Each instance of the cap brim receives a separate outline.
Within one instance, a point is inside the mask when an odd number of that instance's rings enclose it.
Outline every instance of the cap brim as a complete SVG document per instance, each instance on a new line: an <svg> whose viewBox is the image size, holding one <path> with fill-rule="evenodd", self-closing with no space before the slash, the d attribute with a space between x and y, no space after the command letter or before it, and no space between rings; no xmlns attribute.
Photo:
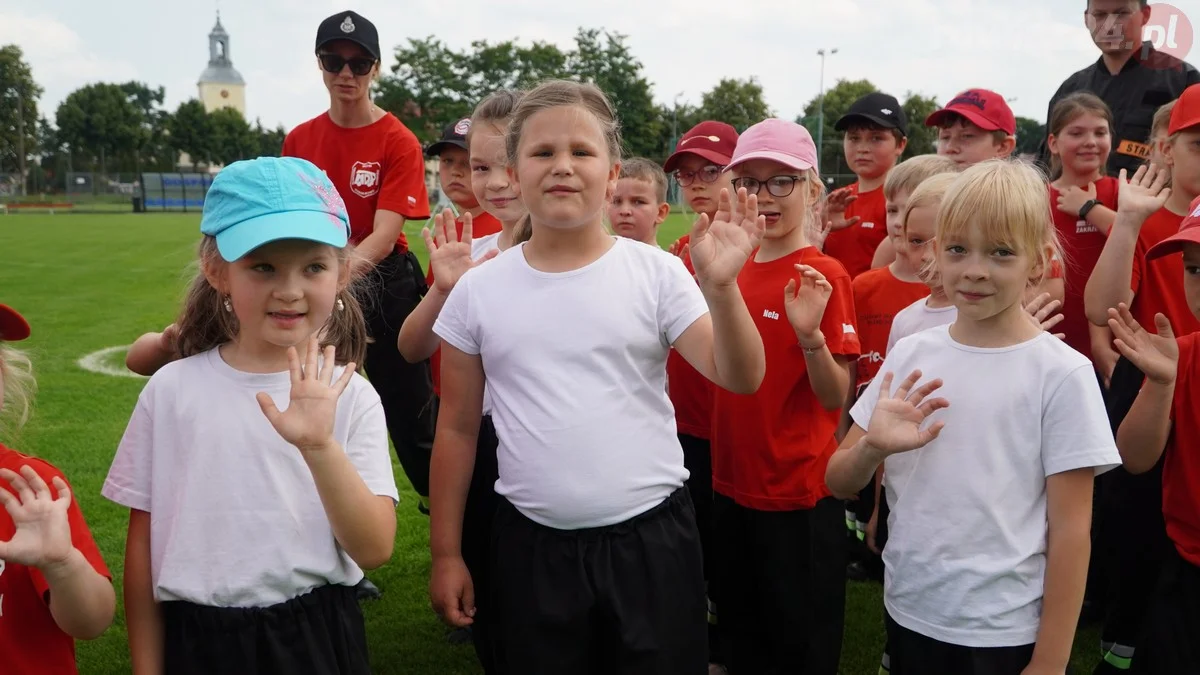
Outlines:
<svg viewBox="0 0 1200 675"><path fill-rule="evenodd" d="M1200 126L1200 113L1181 119L1177 124L1170 124L1168 130L1168 135L1173 135L1182 131L1196 126Z"/></svg>
<svg viewBox="0 0 1200 675"><path fill-rule="evenodd" d="M1195 244L1200 245L1200 227L1191 227L1163 240L1149 249L1144 257L1147 261L1182 251L1187 244Z"/></svg>
<svg viewBox="0 0 1200 675"><path fill-rule="evenodd" d="M348 240L347 223L326 211L302 210L267 214L241 222L226 229L216 235L217 248L223 259L232 263L259 247L271 242L288 239L306 240L341 248L346 247Z"/></svg>
<svg viewBox="0 0 1200 675"><path fill-rule="evenodd" d="M338 35L329 37L317 44L315 49L319 51L323 47L331 42L344 41L356 44L363 48L366 52L378 61L381 57L377 52L376 48L362 40L346 35Z"/></svg>
<svg viewBox="0 0 1200 675"><path fill-rule="evenodd" d="M835 122L834 129L837 131L845 131L854 121L865 121L877 126L887 129L895 129L899 130L906 136L906 131L902 126L891 120L885 118L863 113L854 113L845 115Z"/></svg>
<svg viewBox="0 0 1200 675"><path fill-rule="evenodd" d="M451 140L442 140L431 144L425 151L426 158L432 158L438 156L447 147L455 147L465 150L469 149L465 141Z"/></svg>
<svg viewBox="0 0 1200 675"><path fill-rule="evenodd" d="M784 165L792 169L803 171L816 167L814 163L808 163L795 156L775 151L764 150L747 153L745 156L738 157L730 164L728 165L727 169L731 170L749 161L760 159L770 160Z"/></svg>
<svg viewBox="0 0 1200 675"><path fill-rule="evenodd" d="M958 115L966 119L978 127L986 131L1003 131L1000 127L976 111L965 108L949 108L936 111L928 116L925 121L925 126L930 127L939 126L946 117L952 114Z"/></svg>
<svg viewBox="0 0 1200 675"><path fill-rule="evenodd" d="M717 151L705 149L686 149L674 153L667 159L663 166L664 172L669 173L674 170L685 155L695 155L722 167L726 166L731 160L730 156L723 155Z"/></svg>
<svg viewBox="0 0 1200 675"><path fill-rule="evenodd" d="M15 310L5 305L0 304L0 340L9 341L20 341L30 337L30 327L27 321Z"/></svg>

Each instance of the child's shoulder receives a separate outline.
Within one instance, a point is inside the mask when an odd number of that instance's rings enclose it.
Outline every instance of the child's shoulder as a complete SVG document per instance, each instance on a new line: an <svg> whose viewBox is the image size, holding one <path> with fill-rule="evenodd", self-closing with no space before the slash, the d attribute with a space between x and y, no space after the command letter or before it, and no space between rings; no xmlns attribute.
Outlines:
<svg viewBox="0 0 1200 675"><path fill-rule="evenodd" d="M853 278L852 285L856 294L888 284L895 278L887 266L868 270Z"/></svg>
<svg viewBox="0 0 1200 675"><path fill-rule="evenodd" d="M850 275L839 260L822 252L814 246L809 246L795 253L798 262L812 267L823 275L831 284L837 280L850 281Z"/></svg>
<svg viewBox="0 0 1200 675"><path fill-rule="evenodd" d="M66 481L66 477L57 467L45 460L30 456L0 444L0 468L19 473L22 466L29 466L49 485L52 479L56 477Z"/></svg>

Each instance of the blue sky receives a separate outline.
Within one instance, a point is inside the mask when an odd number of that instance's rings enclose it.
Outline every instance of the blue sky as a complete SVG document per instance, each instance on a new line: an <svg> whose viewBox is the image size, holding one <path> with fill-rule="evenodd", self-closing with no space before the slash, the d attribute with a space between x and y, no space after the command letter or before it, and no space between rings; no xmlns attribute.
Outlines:
<svg viewBox="0 0 1200 675"><path fill-rule="evenodd" d="M328 99L311 52L316 26L326 15L353 8L377 23L389 68L391 46L434 33L453 46L462 48L474 40L539 39L570 47L577 26L602 27L626 34L661 102L699 101L701 94L723 77L757 76L776 115L792 119L820 89L819 47L840 49L826 61L825 82L865 77L897 97L914 90L945 102L961 89L980 85L1009 96L1016 114L1044 120L1048 98L1064 79L1099 56L1083 24L1083 0L614 0L585 3L556 0L360 0L354 4L325 0L226 0L220 4L222 22L231 35L231 57L247 82L247 116L289 128L325 110ZM45 92L40 108L51 120L59 102L72 90L89 82L139 80L165 87L169 108L196 94L196 80L208 61L207 40L218 4L213 0L119 0L101 3L90 0L0 0L0 44L20 44ZM1200 0L1176 0L1175 4L1200 28ZM1200 60L1194 48L1190 60Z"/></svg>

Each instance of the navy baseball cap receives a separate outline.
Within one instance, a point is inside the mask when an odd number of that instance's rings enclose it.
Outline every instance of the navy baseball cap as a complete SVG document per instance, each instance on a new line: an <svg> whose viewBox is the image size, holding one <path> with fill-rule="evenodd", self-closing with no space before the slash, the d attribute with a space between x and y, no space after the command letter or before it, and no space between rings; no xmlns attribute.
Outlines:
<svg viewBox="0 0 1200 675"><path fill-rule="evenodd" d="M466 117L445 126L440 139L426 148L425 153L426 157L431 159L438 156L446 147L457 147L468 151L467 137L472 123L471 118Z"/></svg>
<svg viewBox="0 0 1200 675"><path fill-rule="evenodd" d="M20 341L30 337L30 327L27 321L14 309L4 304L0 304L0 340L9 341Z"/></svg>
<svg viewBox="0 0 1200 675"><path fill-rule="evenodd" d="M349 217L343 200L325 173L309 161L292 157L265 157L235 162L223 169L214 179L205 199L200 232L216 238L217 247L223 259L232 263L262 245L282 239L304 239L340 248L347 246L350 232Z"/></svg>
<svg viewBox="0 0 1200 675"><path fill-rule="evenodd" d="M322 21L317 32L315 50L318 51L327 43L339 40L349 41L359 45L378 61L380 57L380 51L378 33L374 24L354 11L344 11L329 17Z"/></svg>

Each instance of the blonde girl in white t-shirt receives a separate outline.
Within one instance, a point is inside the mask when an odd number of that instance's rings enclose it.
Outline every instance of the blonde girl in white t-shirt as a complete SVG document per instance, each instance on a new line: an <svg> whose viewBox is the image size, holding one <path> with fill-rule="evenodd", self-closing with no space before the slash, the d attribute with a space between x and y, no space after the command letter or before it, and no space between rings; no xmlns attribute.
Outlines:
<svg viewBox="0 0 1200 675"><path fill-rule="evenodd" d="M1066 669L1083 597L1089 554L1093 475L1119 463L1097 381L1087 360L1031 320L1022 303L1025 292L1039 284L1058 250L1043 177L1028 164L994 159L964 171L947 190L937 215L935 261L947 297L958 310L954 322L903 338L890 350L879 373L852 411L854 425L828 466L827 481L835 495L853 496L884 462L890 513L885 562L885 601L892 675L935 673L1021 675L1061 673ZM893 390L896 374L904 380Z"/></svg>

